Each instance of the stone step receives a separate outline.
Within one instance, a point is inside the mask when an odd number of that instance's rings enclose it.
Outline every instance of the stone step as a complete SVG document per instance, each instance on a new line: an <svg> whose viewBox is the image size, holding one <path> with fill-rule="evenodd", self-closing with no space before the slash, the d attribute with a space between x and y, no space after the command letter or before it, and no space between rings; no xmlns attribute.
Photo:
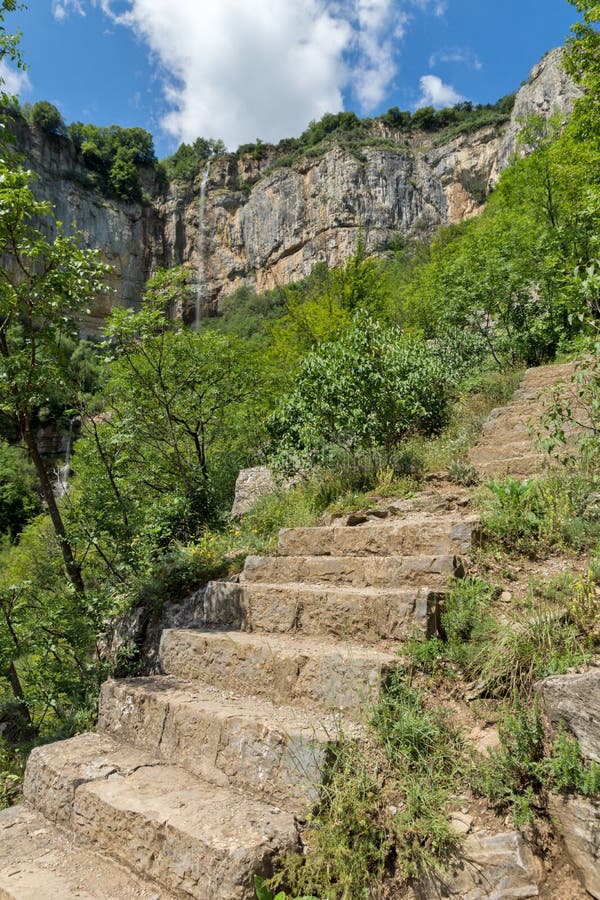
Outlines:
<svg viewBox="0 0 600 900"><path fill-rule="evenodd" d="M404 556L290 556L266 557L248 556L240 580L248 582L275 583L279 582L334 584L362 587L380 587L389 589L415 583L427 586L427 581L433 576L461 577L464 573L464 567L460 558L452 554Z"/></svg>
<svg viewBox="0 0 600 900"><path fill-rule="evenodd" d="M296 808L305 813L309 804L316 801L328 750L339 734L340 722L334 717L285 706L277 706L263 699L237 698L216 689L164 676L107 682L102 686L98 727L99 731L153 754L162 762L175 764L214 784L242 788L259 799Z"/></svg>
<svg viewBox="0 0 600 900"><path fill-rule="evenodd" d="M171 900L174 896L171 892L138 878L122 866L91 850L80 847L38 813L22 804L0 812L0 900L96 900Z"/></svg>
<svg viewBox="0 0 600 900"><path fill-rule="evenodd" d="M508 443L502 443L494 446L480 447L476 452L475 450L470 458L475 464L492 462L499 466L508 461L518 458L535 456L538 460L542 461L545 455L538 451L533 442L523 443L519 442L514 444Z"/></svg>
<svg viewBox="0 0 600 900"><path fill-rule="evenodd" d="M457 554L465 551L470 543L472 533L477 524L476 517L438 516L414 514L400 521L387 520L379 524L369 522L355 527L333 525L321 527L285 529L280 532L278 549L280 555L299 556L309 556L328 555L332 556L363 555L391 556L427 554Z"/></svg>
<svg viewBox="0 0 600 900"><path fill-rule="evenodd" d="M124 867L89 849L74 844L72 840L38 813L23 805L0 811L0 900L97 900L171 900L175 895L161 887L139 879Z"/></svg>
<svg viewBox="0 0 600 900"><path fill-rule="evenodd" d="M160 650L160 662L165 673L187 680L194 680L248 696L263 696L278 704L297 704L330 712L339 711L360 718L368 714L379 694L381 681L400 661L394 653L381 651L350 643L300 636L248 633L165 629L162 635Z"/></svg>
<svg viewBox="0 0 600 900"><path fill-rule="evenodd" d="M539 454L526 454L524 455L498 461L499 460L488 459L480 461L475 459L472 461L484 478L502 479L508 476L510 476L519 480L524 480L540 473L543 468L543 460Z"/></svg>
<svg viewBox="0 0 600 900"><path fill-rule="evenodd" d="M234 628L256 632L292 633L310 635L325 635L368 643L406 640L415 629L429 636L435 634L438 629L440 600L447 590L445 577L430 577L428 587L418 585L392 590L368 587L359 588L336 585L320 585L301 583L211 582L205 593L201 625L210 628Z"/></svg>
<svg viewBox="0 0 600 900"><path fill-rule="evenodd" d="M178 897L192 897L201 900L247 900L253 898L252 874L270 875L274 859L280 852L298 847L298 838L294 817L291 813L249 798L242 793L207 783L176 766L159 764L152 756L133 749L128 751L106 735L87 734L33 750L28 764L25 788L27 798L50 819L69 825L77 841L103 852L145 878L150 878ZM65 799L70 798L69 815L66 823Z"/></svg>

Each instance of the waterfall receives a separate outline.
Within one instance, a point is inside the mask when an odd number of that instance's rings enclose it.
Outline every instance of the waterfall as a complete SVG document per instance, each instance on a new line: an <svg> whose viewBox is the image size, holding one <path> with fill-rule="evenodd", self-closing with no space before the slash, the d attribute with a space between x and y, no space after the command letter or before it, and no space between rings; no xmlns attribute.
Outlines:
<svg viewBox="0 0 600 900"><path fill-rule="evenodd" d="M198 214L199 219L197 251L199 260L198 264L194 328L197 332L200 327L202 311L202 302L204 298L204 267L203 262L205 231L205 216L206 196L210 167L210 156L206 163L202 176L199 201Z"/></svg>
<svg viewBox="0 0 600 900"><path fill-rule="evenodd" d="M69 480L71 469L70 463L73 441L73 432L75 417L72 417L69 422L69 428L66 447L64 464L56 469L56 490L55 492L58 497L64 497L69 489Z"/></svg>

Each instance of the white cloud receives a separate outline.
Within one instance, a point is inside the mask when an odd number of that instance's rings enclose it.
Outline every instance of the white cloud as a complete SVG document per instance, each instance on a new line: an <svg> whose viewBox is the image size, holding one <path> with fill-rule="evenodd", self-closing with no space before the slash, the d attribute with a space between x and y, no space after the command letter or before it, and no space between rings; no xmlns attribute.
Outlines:
<svg viewBox="0 0 600 900"><path fill-rule="evenodd" d="M74 12L84 16L85 12L83 8L81 0L53 0L52 7L52 13L55 19L59 22L63 23L70 13Z"/></svg>
<svg viewBox="0 0 600 900"><path fill-rule="evenodd" d="M413 5L423 12L430 12L437 16L441 16L444 15L448 7L448 0L409 0Z"/></svg>
<svg viewBox="0 0 600 900"><path fill-rule="evenodd" d="M401 40L404 36L409 17L405 11L397 7L392 0L356 0L357 26L357 41L359 53L359 60L353 71L353 82L355 93L364 112L371 112L384 98L387 90L397 70L395 59L395 41Z"/></svg>
<svg viewBox="0 0 600 900"><path fill-rule="evenodd" d="M159 67L167 110L160 124L177 139L189 142L199 135L222 138L230 148L259 137L271 141L302 132L310 120L342 109L344 93L351 91L363 113L371 113L383 102L397 73L399 49L411 19L418 14L443 15L447 0L250 0L206 0L202 3L191 0L54 0L55 15L64 17L70 12L82 12L86 2L100 8L117 24L130 28L149 48Z"/></svg>
<svg viewBox="0 0 600 900"><path fill-rule="evenodd" d="M18 70L12 67L4 60L0 60L0 81L3 91L10 95L19 95L31 89L31 84L28 76L25 71Z"/></svg>
<svg viewBox="0 0 600 900"><path fill-rule="evenodd" d="M446 48L432 53L429 59L429 67L434 68L441 64L453 63L462 64L479 71L483 68L482 63L473 51L467 48L456 48Z"/></svg>
<svg viewBox="0 0 600 900"><path fill-rule="evenodd" d="M465 100L466 98L456 92L452 86L444 83L438 76L432 75L426 75L420 78L421 95L416 108L427 106L442 107L452 106Z"/></svg>

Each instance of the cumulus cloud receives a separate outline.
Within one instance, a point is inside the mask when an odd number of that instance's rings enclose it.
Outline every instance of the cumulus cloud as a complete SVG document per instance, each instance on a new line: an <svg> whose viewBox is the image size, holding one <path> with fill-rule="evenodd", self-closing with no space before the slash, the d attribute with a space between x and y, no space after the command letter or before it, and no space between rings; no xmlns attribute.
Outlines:
<svg viewBox="0 0 600 900"><path fill-rule="evenodd" d="M421 95L417 107L432 106L439 108L452 106L465 100L466 98L456 92L452 86L443 82L442 79L434 75L426 75L420 78Z"/></svg>
<svg viewBox="0 0 600 900"><path fill-rule="evenodd" d="M64 18L70 11L83 13L86 2L100 8L117 24L130 28L149 48L159 68L167 110L160 124L177 139L189 142L199 135L222 138L230 148L259 137L272 141L301 132L310 120L343 109L344 95L353 94L362 113L371 113L383 102L397 73L400 45L411 19L418 14L443 15L447 6L446 0L251 0L222 0L200 4L187 0L54 0L55 17Z"/></svg>
<svg viewBox="0 0 600 900"><path fill-rule="evenodd" d="M398 41L403 38L409 18L408 13L394 4L393 0L356 0L357 26L358 62L353 68L353 82L355 93L364 112L371 112L384 98L387 90L397 70L395 51Z"/></svg>
<svg viewBox="0 0 600 900"><path fill-rule="evenodd" d="M480 70L484 67L476 54L471 49L454 47L455 48L445 48L431 54L429 61L429 67L434 68L441 64L453 63L458 64L462 64L476 70Z"/></svg>
<svg viewBox="0 0 600 900"><path fill-rule="evenodd" d="M84 16L85 12L83 8L81 0L53 0L52 7L52 13L55 19L59 22L63 23L70 13L74 12L80 15Z"/></svg>
<svg viewBox="0 0 600 900"><path fill-rule="evenodd" d="M19 95L31 89L31 84L28 76L25 71L18 70L12 67L4 60L0 60L0 82L3 91L10 95Z"/></svg>

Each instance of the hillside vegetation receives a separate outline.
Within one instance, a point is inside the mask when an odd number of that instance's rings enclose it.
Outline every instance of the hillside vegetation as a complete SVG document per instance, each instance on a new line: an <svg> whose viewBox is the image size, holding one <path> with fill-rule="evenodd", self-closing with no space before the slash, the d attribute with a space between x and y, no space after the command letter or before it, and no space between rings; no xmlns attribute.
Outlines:
<svg viewBox="0 0 600 900"><path fill-rule="evenodd" d="M161 609L217 574L239 571L245 554L271 549L279 527L313 523L325 509L344 510L417 491L427 473L444 467L458 483L474 479L465 455L489 410L509 397L523 367L553 360L559 355L588 355L581 382L592 423L584 448L561 476L535 486L495 482L481 493L492 556L508 560L559 551L574 556L594 549L599 537L596 520L583 514L598 492L598 319L600 312L600 65L597 3L573 0L586 19L569 44L568 66L587 91L570 122L529 120L521 140L531 152L504 172L481 217L440 230L429 243L398 241L382 260L366 259L362 246L341 270L317 266L306 281L260 295L245 288L232 295L222 317L194 332L172 313L192 303L184 270L161 271L148 283L140 312L114 310L101 346L78 341L75 318L106 273L95 257L68 237L45 238L37 224L52 211L34 200L26 175L8 153L2 167L0 243L18 256L22 278L6 263L0 296L0 457L5 460L0 488L0 803L18 799L20 770L30 746L93 726L99 685L107 675L144 672L144 627L160 618ZM392 842L408 848L397 864L403 879L426 871L453 850L441 807L471 774L453 724L430 707L427 691L439 677L494 678L504 746L477 787L494 807L531 822L545 786L560 783L594 794L600 786L598 772L581 766L577 751L566 739L546 757L530 692L533 678L588 661L597 650L594 592L599 566L530 591L570 610L543 645L512 645L489 611L496 590L483 559L481 576L458 587L445 611L445 639L412 646L416 683L395 682L374 718L374 757L357 760L355 747L343 747L334 762L330 798L315 821L314 856L288 860L279 881L286 889L326 897L358 897L382 879ZM30 113L37 125L69 138L101 186L129 199L138 199L137 165L156 165L150 137L127 130L68 126L38 105ZM71 421L78 428L69 491L53 501L36 456L37 426ZM240 523L228 521L234 482L240 467L268 462L279 476L297 475L296 485L260 501ZM407 115L390 109L383 123L397 130L467 128L508 115L510 101L491 106ZM291 154L317 151L328 140L366 141L373 125L346 114L313 123L299 140L277 150ZM381 780L422 789L410 802L402 833L391 834L382 809ZM207 154L222 149L201 141L166 161L169 178L190 177ZM548 423L547 448L560 445L569 411L557 407ZM369 825L358 835L349 825L359 814ZM122 637L134 615L145 626ZM413 733L400 733L394 722L413 722ZM438 778L421 766L425 753ZM239 152L263 153L258 144Z"/></svg>

